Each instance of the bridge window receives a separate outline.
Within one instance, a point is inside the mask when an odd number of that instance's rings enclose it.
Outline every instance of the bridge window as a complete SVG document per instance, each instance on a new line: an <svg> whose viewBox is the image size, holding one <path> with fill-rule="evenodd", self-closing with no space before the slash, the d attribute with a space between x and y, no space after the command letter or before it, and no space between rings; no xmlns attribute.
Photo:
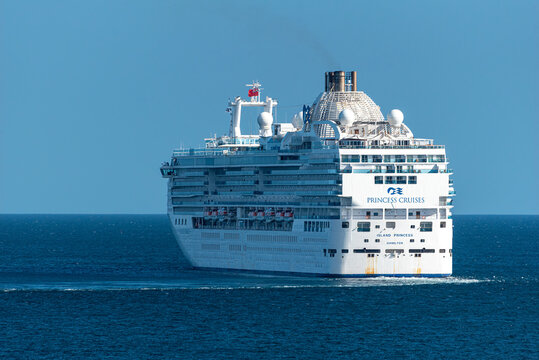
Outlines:
<svg viewBox="0 0 539 360"><path fill-rule="evenodd" d="M409 176L408 179L408 184L417 184L417 176Z"/></svg>
<svg viewBox="0 0 539 360"><path fill-rule="evenodd" d="M397 176L396 181L397 184L406 184L406 176Z"/></svg>
<svg viewBox="0 0 539 360"><path fill-rule="evenodd" d="M374 183L377 184L383 184L383 176L375 176L374 179Z"/></svg>
<svg viewBox="0 0 539 360"><path fill-rule="evenodd" d="M385 180L385 184L396 184L396 177L392 176L386 176Z"/></svg>

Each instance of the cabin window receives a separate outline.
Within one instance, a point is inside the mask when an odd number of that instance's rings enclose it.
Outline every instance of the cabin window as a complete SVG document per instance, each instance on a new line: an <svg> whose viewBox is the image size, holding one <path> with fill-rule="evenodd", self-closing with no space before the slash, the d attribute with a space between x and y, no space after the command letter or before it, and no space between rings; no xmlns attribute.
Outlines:
<svg viewBox="0 0 539 360"><path fill-rule="evenodd" d="M428 162L436 162L434 163L441 162L445 162L445 155L441 155L441 154L439 155L428 155Z"/></svg>
<svg viewBox="0 0 539 360"><path fill-rule="evenodd" d="M396 223L394 222L386 222L386 228L391 229L395 229L396 225Z"/></svg>
<svg viewBox="0 0 539 360"><path fill-rule="evenodd" d="M342 228L349 228L349 222L345 221L346 222L342 222Z"/></svg>
<svg viewBox="0 0 539 360"><path fill-rule="evenodd" d="M370 232L370 222L358 222L357 225L357 231L360 232Z"/></svg>
<svg viewBox="0 0 539 360"><path fill-rule="evenodd" d="M440 227L442 228L446 228L446 223L447 222L443 221L440 223Z"/></svg>
<svg viewBox="0 0 539 360"><path fill-rule="evenodd" d="M344 162L356 162L354 163L360 162L360 158L359 155L342 155L341 157L341 161Z"/></svg>
<svg viewBox="0 0 539 360"><path fill-rule="evenodd" d="M432 222L421 222L420 225L420 231L423 232L432 232Z"/></svg>
<svg viewBox="0 0 539 360"><path fill-rule="evenodd" d="M384 162L389 162L387 163L396 162L406 162L406 156L404 155L384 155Z"/></svg>

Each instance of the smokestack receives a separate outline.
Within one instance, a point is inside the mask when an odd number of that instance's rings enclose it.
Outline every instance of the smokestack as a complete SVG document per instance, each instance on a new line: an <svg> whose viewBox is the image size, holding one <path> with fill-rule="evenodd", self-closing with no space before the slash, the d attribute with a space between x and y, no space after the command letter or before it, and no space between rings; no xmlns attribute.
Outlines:
<svg viewBox="0 0 539 360"><path fill-rule="evenodd" d="M351 74L351 82L352 88L351 86L351 91L357 91L357 73L356 71L352 71Z"/></svg>
<svg viewBox="0 0 539 360"><path fill-rule="evenodd" d="M334 72L334 82L335 86L334 87L334 91L344 92L345 90L345 72L343 71L338 71Z"/></svg>
<svg viewBox="0 0 539 360"><path fill-rule="evenodd" d="M333 72L325 72L325 91L328 92L334 91L334 92L357 91L357 72L355 71L348 72L340 71Z"/></svg>
<svg viewBox="0 0 539 360"><path fill-rule="evenodd" d="M327 71L325 74L325 92L329 91L329 74Z"/></svg>

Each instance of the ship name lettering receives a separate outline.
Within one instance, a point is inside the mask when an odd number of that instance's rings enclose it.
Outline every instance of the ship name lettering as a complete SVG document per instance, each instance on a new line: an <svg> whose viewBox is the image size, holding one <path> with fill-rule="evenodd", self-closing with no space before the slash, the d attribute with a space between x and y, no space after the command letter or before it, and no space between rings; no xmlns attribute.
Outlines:
<svg viewBox="0 0 539 360"><path fill-rule="evenodd" d="M423 197L397 197L367 197L367 203L386 203L390 204L395 203L408 203L406 204L414 203L418 204L425 203L425 198Z"/></svg>

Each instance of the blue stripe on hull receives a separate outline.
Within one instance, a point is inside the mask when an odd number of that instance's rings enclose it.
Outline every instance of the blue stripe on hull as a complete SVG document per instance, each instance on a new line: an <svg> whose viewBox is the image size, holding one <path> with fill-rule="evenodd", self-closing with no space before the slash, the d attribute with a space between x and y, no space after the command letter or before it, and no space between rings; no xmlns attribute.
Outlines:
<svg viewBox="0 0 539 360"><path fill-rule="evenodd" d="M384 277L409 277L407 278L416 277L433 278L448 277L452 274L333 274L315 273L295 272L281 271L259 270L236 269L204 267L193 267L193 269L205 271L228 272L238 272L258 274L267 274L285 276L293 276L316 277L339 278L361 278Z"/></svg>

